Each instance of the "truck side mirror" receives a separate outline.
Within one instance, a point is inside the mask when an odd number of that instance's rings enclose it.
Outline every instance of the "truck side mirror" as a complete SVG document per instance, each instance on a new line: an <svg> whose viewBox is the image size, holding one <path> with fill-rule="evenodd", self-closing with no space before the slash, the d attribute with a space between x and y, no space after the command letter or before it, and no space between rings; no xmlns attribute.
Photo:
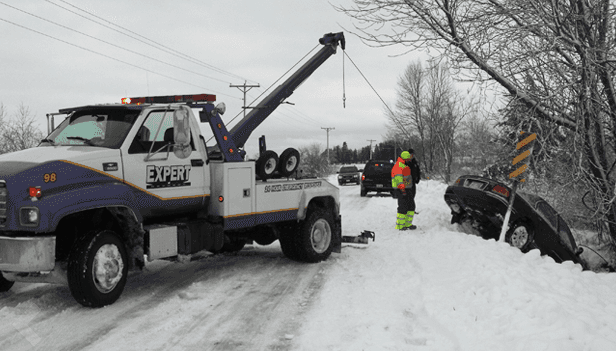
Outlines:
<svg viewBox="0 0 616 351"><path fill-rule="evenodd" d="M173 129L174 144L173 149L174 153L178 158L183 159L189 157L192 151L190 144L190 133L189 112L187 106L182 106L173 112Z"/></svg>

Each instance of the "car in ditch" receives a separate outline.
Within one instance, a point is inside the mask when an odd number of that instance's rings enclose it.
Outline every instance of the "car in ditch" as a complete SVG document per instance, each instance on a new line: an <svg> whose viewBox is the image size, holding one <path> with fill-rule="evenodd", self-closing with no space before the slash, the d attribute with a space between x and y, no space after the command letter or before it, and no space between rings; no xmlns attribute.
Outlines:
<svg viewBox="0 0 616 351"><path fill-rule="evenodd" d="M364 167L361 179L360 196L364 197L370 192L377 192L377 194L384 192L392 194L395 189L392 187L391 176L391 171L394 165L392 161L374 160L369 160Z"/></svg>
<svg viewBox="0 0 616 351"><path fill-rule="evenodd" d="M338 184L341 185L349 183L354 183L358 185L360 184L360 173L364 169L359 169L355 166L342 166L338 172Z"/></svg>
<svg viewBox="0 0 616 351"><path fill-rule="evenodd" d="M516 192L505 241L525 252L535 249L540 250L541 254L550 256L558 263L569 260L587 267L580 257L581 250L577 246L570 229L560 214L540 196L523 192ZM501 182L480 176L466 175L460 177L446 189L444 198L451 210L452 217L451 222L460 224L464 232L478 235L486 239L494 239L498 241L512 192L511 188Z"/></svg>

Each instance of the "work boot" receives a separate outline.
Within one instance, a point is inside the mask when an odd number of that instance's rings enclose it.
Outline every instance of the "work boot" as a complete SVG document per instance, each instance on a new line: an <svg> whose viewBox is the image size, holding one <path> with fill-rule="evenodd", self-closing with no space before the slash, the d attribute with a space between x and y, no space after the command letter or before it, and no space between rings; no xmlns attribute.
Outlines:
<svg viewBox="0 0 616 351"><path fill-rule="evenodd" d="M409 230L413 230L417 228L417 227L416 225L412 225L408 227L405 227L405 229Z"/></svg>

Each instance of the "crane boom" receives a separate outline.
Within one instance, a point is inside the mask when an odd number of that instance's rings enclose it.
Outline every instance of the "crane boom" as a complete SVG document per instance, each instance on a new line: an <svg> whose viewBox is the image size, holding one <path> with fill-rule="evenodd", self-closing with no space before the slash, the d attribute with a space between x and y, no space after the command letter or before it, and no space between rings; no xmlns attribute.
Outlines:
<svg viewBox="0 0 616 351"><path fill-rule="evenodd" d="M324 47L322 48L290 77L266 97L248 114L229 131L231 138L237 147L242 148L254 130L287 98L292 94L297 87L302 83L323 63L332 55L336 53L337 46L340 45L343 50L345 49L345 40L343 32L325 34L319 41Z"/></svg>

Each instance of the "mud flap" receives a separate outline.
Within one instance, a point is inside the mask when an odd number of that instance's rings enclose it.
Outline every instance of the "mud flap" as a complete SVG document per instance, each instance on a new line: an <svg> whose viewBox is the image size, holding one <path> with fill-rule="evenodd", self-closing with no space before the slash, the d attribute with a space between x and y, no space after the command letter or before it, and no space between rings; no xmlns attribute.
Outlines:
<svg viewBox="0 0 616 351"><path fill-rule="evenodd" d="M338 215L335 219L333 234L332 241L332 252L339 253L341 253L342 236L341 233L341 215Z"/></svg>

